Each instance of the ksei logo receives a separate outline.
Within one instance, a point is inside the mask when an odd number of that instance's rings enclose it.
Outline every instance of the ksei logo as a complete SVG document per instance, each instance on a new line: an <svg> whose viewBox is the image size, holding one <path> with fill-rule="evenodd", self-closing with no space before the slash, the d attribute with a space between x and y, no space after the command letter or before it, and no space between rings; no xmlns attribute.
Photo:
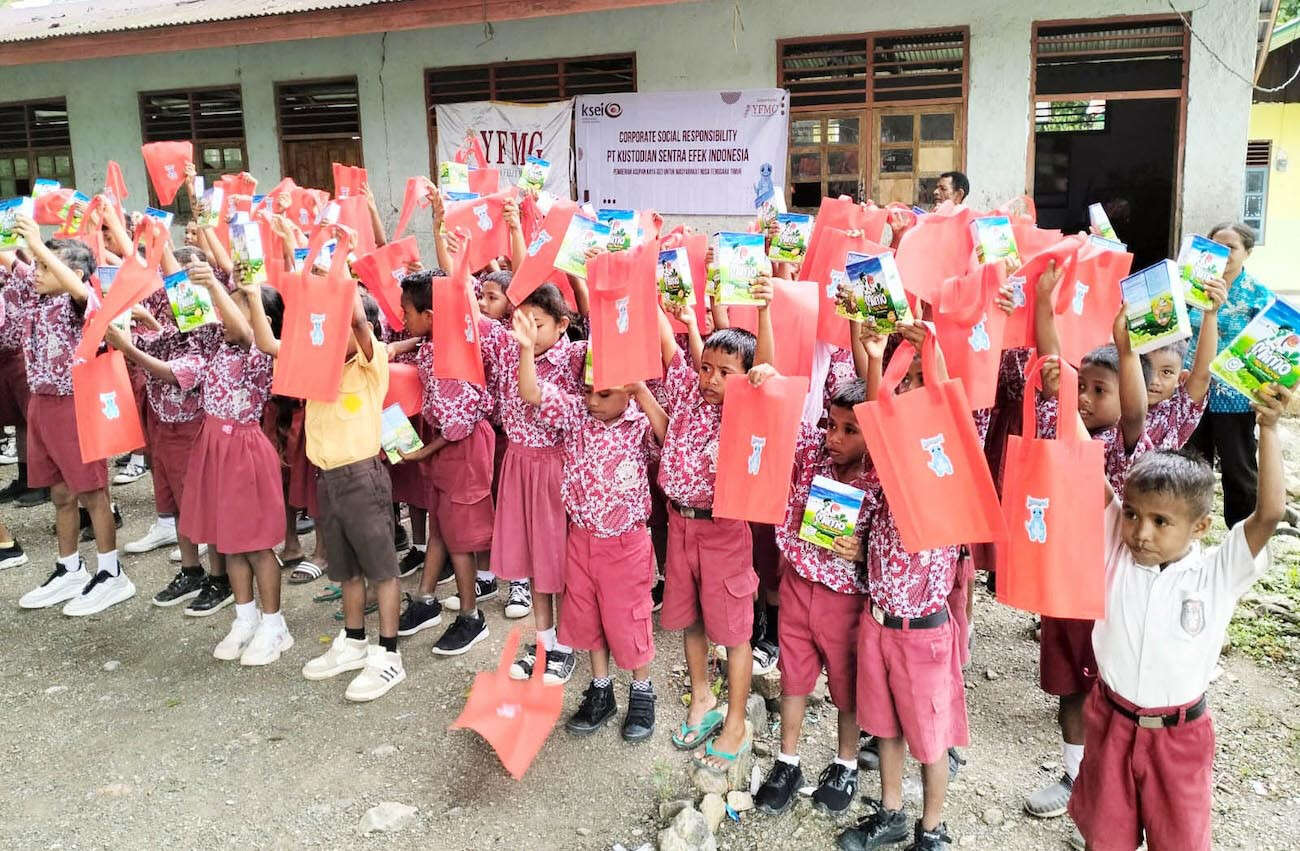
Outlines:
<svg viewBox="0 0 1300 851"><path fill-rule="evenodd" d="M608 102L597 104L582 104L580 111L580 117L585 118L617 118L621 116L623 112L622 106L616 102Z"/></svg>

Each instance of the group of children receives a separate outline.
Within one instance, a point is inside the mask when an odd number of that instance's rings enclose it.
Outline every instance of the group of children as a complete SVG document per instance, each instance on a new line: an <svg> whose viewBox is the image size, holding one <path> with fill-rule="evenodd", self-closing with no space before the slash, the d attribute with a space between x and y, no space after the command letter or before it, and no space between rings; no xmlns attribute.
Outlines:
<svg viewBox="0 0 1300 851"><path fill-rule="evenodd" d="M272 378L286 328L286 303L272 286L249 284L212 228L191 227L183 249L161 251L160 274L182 270L209 294L221 321L182 334L161 289L133 308L131 332L109 328L105 345L125 355L137 380L160 524L174 524L181 571L152 601L202 616L234 603L235 619L212 655L246 665L271 665L294 644L281 610L281 570L307 582L324 572L341 590L343 628L325 652L301 668L309 681L359 671L344 690L349 701L374 701L406 678L398 641L457 615L433 645L435 655L464 654L489 635L482 604L504 594L506 617L533 616L536 634L509 671L524 680L541 664L548 684L569 682L579 649L590 653L591 680L565 728L574 735L593 734L618 714L610 661L632 673L621 737L639 743L656 729L653 611L664 629L683 630L690 701L670 740L702 770L725 773L753 743L745 712L752 675L780 666L780 750L754 800L765 814L786 811L805 782L798 753L807 701L824 670L837 718L836 758L820 772L812 803L830 814L845 812L857 797L859 763L878 766L882 792L871 813L838 837L840 848L941 849L951 842L942 816L947 781L969 736L962 669L970 654L972 547L907 550L853 409L885 392L909 393L928 380L919 355L894 389L882 383L883 363L901 340L921 351L934 331L927 321L905 321L892 336L855 321L848 350L816 343L811 388L798 434L786 520L774 528L714 515L718 443L729 377L760 385L774 378L773 280L755 280L756 333L731 326L726 306L714 303L702 329L693 310L665 303L657 318L663 378L596 391L585 332L590 295L584 278L570 276L572 305L554 283L541 284L514 305L507 295L528 243L517 202L504 203L512 253L473 271L484 382L447 377L434 331L437 288L462 286L466 235L443 229L444 198L431 187L438 270L411 261L401 279L402 332L387 329L374 298L358 289L335 402L273 397ZM1181 345L1134 355L1120 314L1112 343L1086 354L1078 368L1078 422L1058 422L1059 359L1044 366L1032 431L1075 430L1104 445L1107 615L1101 622L1041 619L1041 686L1060 700L1064 775L1025 803L1033 816L1071 814L1092 848L1167 848L1208 848L1212 734L1203 696L1235 599L1267 565L1266 543L1284 508L1276 424L1290 394L1272 385L1255 401L1261 435L1258 507L1218 548L1202 550L1215 478L1206 463L1180 451L1204 410L1217 329L1213 309L1205 313L1190 371ZM96 307L96 267L132 261L137 239L112 203L85 213L104 244L99 264L81 240L44 240L34 220L17 220L27 248L0 254L6 328L26 328L22 353L0 349L6 369L25 366L25 485L51 488L60 553L52 574L18 604L86 616L136 594L119 563L105 461L83 462L74 421L72 370L84 320ZM855 532L821 548L800 537L804 508L817 475L865 492ZM382 459L381 421L394 364L414 365L423 392L415 426L423 447ZM1005 351L996 407L973 415L990 447L1016 429L1030 350ZM1051 297L1060 273L1051 263L1036 281L1035 334L1039 355L1060 354ZM902 776L908 750L922 766L923 810L913 825L903 809ZM309 236L284 214L287 197L268 212L289 264ZM79 506L87 512L98 555L92 572L78 554ZM308 561L296 539L298 509L316 519L317 555ZM725 648L726 712L713 691L712 646ZM402 504L411 519L412 552L398 560ZM400 578L423 569L417 593L402 595ZM367 640L365 616L378 610L378 644ZM345 253L354 233L326 222ZM798 266L777 262L772 277L797 278ZM1008 285L995 301L1008 314L1015 305ZM1215 281L1205 291L1222 305L1227 285ZM439 602L434 590L448 580L457 593ZM940 350L929 376L947 379ZM372 201L375 242L387 241ZM907 223L891 218L895 246Z"/></svg>

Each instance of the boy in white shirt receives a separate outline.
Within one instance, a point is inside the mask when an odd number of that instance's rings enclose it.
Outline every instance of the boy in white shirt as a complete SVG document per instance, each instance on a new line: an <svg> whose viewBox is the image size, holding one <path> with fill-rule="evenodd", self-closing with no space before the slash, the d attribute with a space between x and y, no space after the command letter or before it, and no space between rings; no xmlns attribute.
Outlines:
<svg viewBox="0 0 1300 851"><path fill-rule="evenodd" d="M1231 529L1219 546L1202 550L1199 540L1210 528L1215 477L1212 468L1197 455L1176 451L1152 451L1136 461L1128 474L1122 503L1107 486L1106 531L1106 617L1096 622L1092 638L1100 676L1085 705L1086 750L1068 809L1089 849L1136 849L1144 840L1152 851L1209 849L1214 735L1205 694L1237 600L1269 566L1267 543L1284 514L1285 486L1277 423L1292 394L1276 384L1259 389L1253 406L1258 426L1259 476L1255 512Z"/></svg>

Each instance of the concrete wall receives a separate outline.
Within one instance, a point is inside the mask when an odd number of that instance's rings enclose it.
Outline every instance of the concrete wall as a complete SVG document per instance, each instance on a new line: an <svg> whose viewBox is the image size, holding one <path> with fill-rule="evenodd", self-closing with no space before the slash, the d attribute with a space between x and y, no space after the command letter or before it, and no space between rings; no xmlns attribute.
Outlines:
<svg viewBox="0 0 1300 851"><path fill-rule="evenodd" d="M971 52L966 167L975 185L973 204L990 205L1025 191L1029 132L1030 30L1034 20L1169 13L1165 0L976 0L891 4L841 0L742 0L743 29L735 25L733 0L710 1L495 24L495 37L483 46L483 27L469 26L233 48L192 49L172 54L0 69L0 101L66 95L71 118L75 167L83 185L93 185L111 158L123 163L132 195L146 196L145 172L137 154L140 137L137 91L239 82L243 89L250 170L266 186L280 176L272 82L356 74L361 95L364 155L376 196L389 221L395 220L406 176L428 172L429 155L422 86L423 68L636 50L639 90L774 86L777 38L905 28L969 26ZM1195 41L1191 49L1187 140L1181 214L1185 229L1200 230L1239 207L1250 98L1248 89ZM1248 74L1252 67L1257 0L1175 0L1180 9L1196 8L1194 26L1229 65Z"/></svg>
<svg viewBox="0 0 1300 851"><path fill-rule="evenodd" d="M1297 270L1300 241L1300 103L1263 103L1252 106L1248 138L1259 140L1272 140L1273 161L1270 168L1263 242L1256 247L1247 263L1248 270L1267 285L1278 291L1300 292L1300 274ZM1276 168L1279 154L1284 154L1287 161L1286 171Z"/></svg>

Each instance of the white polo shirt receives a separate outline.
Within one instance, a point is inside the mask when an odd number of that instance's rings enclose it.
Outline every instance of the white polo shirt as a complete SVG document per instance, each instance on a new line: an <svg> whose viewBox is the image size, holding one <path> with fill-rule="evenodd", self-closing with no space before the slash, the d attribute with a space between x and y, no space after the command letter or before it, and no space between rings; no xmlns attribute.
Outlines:
<svg viewBox="0 0 1300 851"><path fill-rule="evenodd" d="M1092 640L1100 677L1114 692L1142 708L1162 708L1188 704L1206 691L1238 599L1270 565L1267 547L1256 557L1252 557L1240 522L1219 546L1204 550L1195 542L1187 556L1164 567L1137 565L1121 536L1122 510L1116 498L1106 510L1106 617L1095 622Z"/></svg>

